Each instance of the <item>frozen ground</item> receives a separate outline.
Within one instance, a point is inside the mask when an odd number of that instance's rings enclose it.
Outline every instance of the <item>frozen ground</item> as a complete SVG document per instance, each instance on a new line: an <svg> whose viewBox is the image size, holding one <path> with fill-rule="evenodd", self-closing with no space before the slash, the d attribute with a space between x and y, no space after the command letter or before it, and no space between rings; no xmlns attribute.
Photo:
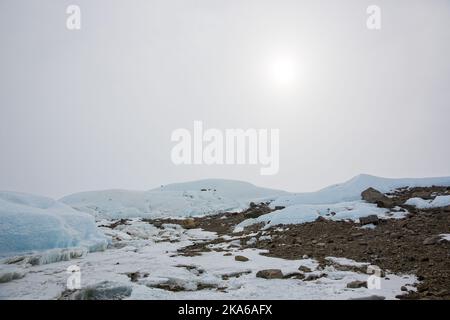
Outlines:
<svg viewBox="0 0 450 320"><path fill-rule="evenodd" d="M236 229L259 222L265 222L266 227L282 224L294 224L314 221L319 217L335 220L357 220L364 216L375 214L382 219L401 218L407 213L397 209L387 210L361 200L361 192L370 186L384 193L400 187L433 186L450 186L450 177L418 179L389 179L360 174L349 181L314 192L297 194L257 187L245 182L222 180L205 180L164 186L148 191L109 190L79 193L65 197L59 201L41 197L8 192L0 192L0 257L5 257L0 263L0 299L56 299L64 292L65 299L95 294L102 298L148 299L336 299L360 298L375 295L390 299L403 292L399 289L415 282L415 276L389 274L381 280L381 289L347 288L347 284L355 280L366 280L368 275L361 270L361 263L328 257L331 265L320 271L317 262L309 259L289 260L264 256L260 250L241 249L239 239L231 235L224 236L225 241L198 256L182 256L177 250L192 244L217 238L217 234L196 229L185 230L178 225L164 225L160 229L142 220L142 218L203 216L224 211L238 211L248 207L250 202L270 201L271 208L280 207L276 211L243 221ZM305 265L312 269L305 277L319 275L317 279L309 281L288 277L284 279L264 279L255 276L262 269L280 269L285 275L297 272L300 265ZM82 292L66 292L67 268L74 265L81 269ZM410 199L410 205L431 207L448 205L449 196L439 196L431 202L423 199ZM119 223L114 229L106 226L120 218L133 218L129 224ZM349 264L360 267L357 271L343 271L337 265ZM244 262L234 260L237 254L250 259ZM103 248L108 247L105 251L92 252ZM441 238L448 239L447 232ZM374 228L373 224L364 228ZM227 256L222 250L232 254Z"/></svg>
<svg viewBox="0 0 450 320"><path fill-rule="evenodd" d="M32 266L21 261L14 264L0 265L0 278L5 282L0 284L0 299L58 299L65 289L68 277L67 268L74 265L80 267L82 288L94 288L93 292L107 289L102 297L106 298L119 292L124 292L124 299L338 299L361 298L376 295L391 299L401 293L401 286L413 284L416 280L414 276L389 274L380 280L380 289L370 289L364 288L352 289L345 287L348 283L356 280L367 281L369 274L347 271L341 271L332 266L319 270L317 262L311 259L289 260L269 257L261 255L261 250L241 249L237 240L218 245L223 251L204 252L199 256L188 257L179 255L177 249L196 242L210 240L217 237L214 233L202 231L198 229L185 230L177 225L166 225L161 229L136 219L129 225L122 225L122 230L109 230L109 234L115 239L107 251L88 253L76 259ZM297 279L265 279L256 277L256 272L263 269L281 269L284 275L298 272L299 266L306 266L312 270L305 275L325 275L315 280L309 281ZM332 262L344 265L361 265L348 259L336 259ZM235 255L241 255L250 259L245 262L235 261ZM232 255L224 255L227 251Z"/></svg>

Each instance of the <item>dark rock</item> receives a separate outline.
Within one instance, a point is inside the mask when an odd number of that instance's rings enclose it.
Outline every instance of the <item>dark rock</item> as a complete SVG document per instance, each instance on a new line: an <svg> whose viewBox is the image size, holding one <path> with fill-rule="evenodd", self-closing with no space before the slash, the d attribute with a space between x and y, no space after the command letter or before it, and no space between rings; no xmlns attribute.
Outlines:
<svg viewBox="0 0 450 320"><path fill-rule="evenodd" d="M347 288L360 288L364 287L367 288L367 282L365 281L361 281L355 280L357 281L353 281L347 284Z"/></svg>
<svg viewBox="0 0 450 320"><path fill-rule="evenodd" d="M373 224L377 224L379 223L379 219L378 216L374 215L370 215L366 217L363 217L359 218L360 224L362 225Z"/></svg>
<svg viewBox="0 0 450 320"><path fill-rule="evenodd" d="M298 270L304 272L304 273L308 273L312 271L311 269L307 267L302 265L302 266L299 267Z"/></svg>
<svg viewBox="0 0 450 320"><path fill-rule="evenodd" d="M281 279L283 278L283 274L281 270L279 269L264 269L266 270L261 270L257 272L256 277L268 279Z"/></svg>
<svg viewBox="0 0 450 320"><path fill-rule="evenodd" d="M377 201L382 200L386 197L384 194L377 190L371 187L367 188L369 189L364 190L361 194L362 199L366 201L371 203L375 203Z"/></svg>
<svg viewBox="0 0 450 320"><path fill-rule="evenodd" d="M435 293L436 296L440 297L447 296L449 294L448 290L442 289Z"/></svg>
<svg viewBox="0 0 450 320"><path fill-rule="evenodd" d="M383 296L373 295L370 296L357 298L352 298L349 300L383 300L387 299Z"/></svg>
<svg viewBox="0 0 450 320"><path fill-rule="evenodd" d="M433 245L438 243L441 239L441 237L439 236L432 236L427 238L423 241L424 246L425 245Z"/></svg>
<svg viewBox="0 0 450 320"><path fill-rule="evenodd" d="M141 276L140 272L132 272L125 274L130 278L131 282L137 282L138 280Z"/></svg>
<svg viewBox="0 0 450 320"><path fill-rule="evenodd" d="M293 273L289 273L283 276L284 279L294 278L295 279L299 279L301 280L305 278L305 275L303 273L297 272L291 272Z"/></svg>
<svg viewBox="0 0 450 320"><path fill-rule="evenodd" d="M374 203L378 205L380 207L385 207L390 208L394 206L393 200L389 198L379 191L375 189L370 187L362 192L361 195L362 199L370 203Z"/></svg>
<svg viewBox="0 0 450 320"><path fill-rule="evenodd" d="M101 225L101 227L107 227L113 229L115 229L117 226L122 225L126 225L128 224L128 220L126 219L121 219L109 225Z"/></svg>
<svg viewBox="0 0 450 320"><path fill-rule="evenodd" d="M235 260L238 261L245 262L250 260L246 257L241 255L237 255L236 257L235 255Z"/></svg>
<svg viewBox="0 0 450 320"><path fill-rule="evenodd" d="M320 216L314 221L319 222L324 222L328 220L322 216Z"/></svg>
<svg viewBox="0 0 450 320"><path fill-rule="evenodd" d="M321 242L319 243L317 243L316 246L320 247L324 247L327 245L325 243Z"/></svg>
<svg viewBox="0 0 450 320"><path fill-rule="evenodd" d="M354 237L360 237L364 235L363 233L352 233L351 236Z"/></svg>
<svg viewBox="0 0 450 320"><path fill-rule="evenodd" d="M328 275L324 273L321 274L310 274L305 277L304 281L313 281L326 276Z"/></svg>
<svg viewBox="0 0 450 320"><path fill-rule="evenodd" d="M190 218L190 219L183 220L182 223L182 227L186 229L193 229L197 227L197 223L196 225L195 220Z"/></svg>
<svg viewBox="0 0 450 320"><path fill-rule="evenodd" d="M238 272L234 272L227 274L223 274L222 277L223 280L227 280L231 278L238 278L243 275L251 273L250 269L245 271Z"/></svg>

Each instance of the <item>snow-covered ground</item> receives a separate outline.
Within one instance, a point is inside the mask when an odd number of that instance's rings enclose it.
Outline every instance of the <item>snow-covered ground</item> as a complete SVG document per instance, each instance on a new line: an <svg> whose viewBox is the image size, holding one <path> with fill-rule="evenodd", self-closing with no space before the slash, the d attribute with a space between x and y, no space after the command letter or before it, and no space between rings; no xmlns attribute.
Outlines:
<svg viewBox="0 0 450 320"><path fill-rule="evenodd" d="M239 238L229 235L224 237L228 242L219 244L220 249L231 252L231 257L219 251L204 252L199 256L189 257L180 255L177 250L191 244L214 239L216 234L196 229L186 230L177 225L163 225L162 229L143 221L142 218L198 216L245 209L252 202L271 201L270 207L282 206L286 208L242 222L236 229L258 222L265 222L267 226L315 221L318 217L336 220L357 220L362 217L374 214L381 218L402 218L406 212L394 209L390 211L361 200L361 192L370 186L384 193L400 187L431 186L450 186L450 177L418 179L388 179L361 174L349 181L314 192L295 194L257 187L245 182L222 180L207 180L163 186L147 191L108 190L79 193L65 197L58 201L42 197L9 192L0 192L0 258L0 295L0 299L57 299L66 288L67 268L73 264L81 268L82 287L124 294L121 298L136 299L279 299L344 299L378 295L391 298L400 293L400 286L415 283L413 275L389 275L381 280L381 290L363 288L353 289L346 288L346 284L354 280L367 280L368 274L339 270L336 265L350 262L330 259L335 264L319 271L317 262L310 259L286 260L261 255L262 251L240 248ZM311 282L293 278L268 280L256 277L256 271L273 268L280 269L285 273L298 272L299 265L307 265L314 273L327 274ZM410 199L408 204L428 207L449 205L449 196L440 196L433 200ZM113 219L132 218L131 222L112 228L107 227ZM250 260L245 262L235 261L234 255L243 255ZM108 242L106 251L92 251L105 248ZM446 233L442 239L449 239Z"/></svg>
<svg viewBox="0 0 450 320"><path fill-rule="evenodd" d="M77 265L81 270L81 288L91 288L93 292L105 287L110 288L110 295L122 291L125 299L339 299L362 298L374 295L392 299L401 292L401 286L411 286L416 280L414 276L389 274L384 278L380 278L380 287L372 289L363 288L353 289L347 288L348 283L356 280L367 281L369 274L340 270L332 265L320 270L317 262L313 259L287 260L260 255L261 250L240 248L237 241L231 241L219 247L232 255L228 255L217 251L205 252L198 256L191 257L179 255L177 250L190 244L215 238L215 234L197 229L185 230L176 225L166 225L161 229L136 219L116 233L128 234L127 240L114 240L111 247L103 252L93 252L72 260L39 265L24 264L20 262L14 264L0 265L0 278L8 282L0 283L0 299L57 299L66 288L67 279L71 275L66 271L70 266ZM312 270L304 275L324 275L320 278L310 281L295 279L265 279L256 277L257 271L265 269L280 269L284 275L298 272L299 266L305 266ZM250 259L245 262L235 261L235 255L242 255ZM342 264L355 262L336 259L335 263ZM130 277L131 273L137 275L133 282ZM169 291L169 286L181 291ZM130 235L125 230L135 230ZM109 297L107 292L103 297Z"/></svg>

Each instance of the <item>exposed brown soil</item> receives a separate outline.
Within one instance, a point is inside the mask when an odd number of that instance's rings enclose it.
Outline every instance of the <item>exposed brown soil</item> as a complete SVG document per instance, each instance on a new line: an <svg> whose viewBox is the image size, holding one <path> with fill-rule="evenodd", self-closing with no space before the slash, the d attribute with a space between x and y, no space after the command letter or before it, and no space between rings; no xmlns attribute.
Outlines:
<svg viewBox="0 0 450 320"><path fill-rule="evenodd" d="M268 255L289 259L299 259L305 255L315 258L325 263L324 258L328 256L344 257L362 262L368 262L378 266L384 270L389 270L395 273L413 273L422 281L418 286L417 293L409 293L408 298L441 298L450 299L450 243L439 239L431 245L424 245L425 239L432 238L437 235L449 232L450 224L450 213L442 210L431 210L409 215L406 219L398 220L381 220L378 226L374 229L361 229L359 225L351 222L338 222L328 220L289 226L282 233L271 230L272 240L268 241L259 241L251 246L269 250Z"/></svg>
<svg viewBox="0 0 450 320"><path fill-rule="evenodd" d="M207 231L215 232L219 235L231 234L235 226L246 219L255 218L268 213L275 211L268 206L268 203L261 203L259 204L251 204L247 210L240 212L227 212L209 216L186 219L175 219L171 218L163 219L143 219L146 221L158 227L162 226L164 224L178 224L187 229L200 228ZM258 226L253 226L246 231L259 230ZM276 209L281 209L281 207ZM239 235L235 233L234 235Z"/></svg>
<svg viewBox="0 0 450 320"><path fill-rule="evenodd" d="M392 197L399 205L403 203L410 198L419 197L425 199L433 199L437 195L450 195L450 187L432 186L434 187L424 187L402 188L398 189L385 195Z"/></svg>

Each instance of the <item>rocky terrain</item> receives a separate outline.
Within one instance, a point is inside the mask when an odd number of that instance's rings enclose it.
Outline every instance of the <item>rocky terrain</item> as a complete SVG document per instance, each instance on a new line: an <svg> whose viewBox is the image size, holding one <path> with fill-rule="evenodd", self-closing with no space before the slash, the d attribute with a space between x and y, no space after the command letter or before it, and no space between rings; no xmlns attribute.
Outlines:
<svg viewBox="0 0 450 320"><path fill-rule="evenodd" d="M433 199L439 195L449 195L450 187L418 187L398 189L391 193L383 194L372 188L365 190L362 194L363 199L380 207L407 213L403 219L380 219L376 216L361 218L359 223L348 221L336 221L320 218L313 222L293 225L283 225L272 227L254 235L261 225L254 225L241 232L233 234L242 236L241 241L243 248L255 248L268 250L267 255L287 259L300 259L305 256L317 259L323 267L332 263L326 257L342 257L379 266L383 270L396 273L411 273L417 275L419 282L415 291L402 288L403 294L397 297L401 299L450 299L450 241L444 239L439 235L450 233L450 206L430 209L418 209L404 203L411 198ZM252 203L249 209L239 213L228 213L212 216L180 220L174 219L148 220L156 226L165 223L177 223L186 228L200 228L223 235L230 235L236 225L246 219L253 218L274 211L265 203L256 204ZM222 237L205 243L198 243L181 249L183 254L192 256L211 251L210 246L225 242Z"/></svg>
<svg viewBox="0 0 450 320"><path fill-rule="evenodd" d="M263 299L450 299L450 178L410 179L391 179L360 175L344 183L331 186L312 193L292 194L258 188L249 184L212 180L170 186L148 192L108 191L83 193L64 198L67 203L20 194L4 193L3 200L4 219L17 226L16 230L27 230L31 241L11 243L27 246L20 254L8 254L0 260L0 299ZM48 226L39 216L51 217L66 214L68 219L79 216L85 224L75 224L68 234L64 224L53 230L58 241L44 242L49 250L34 250L34 239L41 239L41 226ZM100 242L101 246L60 246L60 239L67 241L82 239L81 245ZM14 213L28 212L32 228L15 218ZM73 281L73 272L77 272L82 285L78 288L70 288L68 281ZM447 187L432 186L436 183Z"/></svg>

